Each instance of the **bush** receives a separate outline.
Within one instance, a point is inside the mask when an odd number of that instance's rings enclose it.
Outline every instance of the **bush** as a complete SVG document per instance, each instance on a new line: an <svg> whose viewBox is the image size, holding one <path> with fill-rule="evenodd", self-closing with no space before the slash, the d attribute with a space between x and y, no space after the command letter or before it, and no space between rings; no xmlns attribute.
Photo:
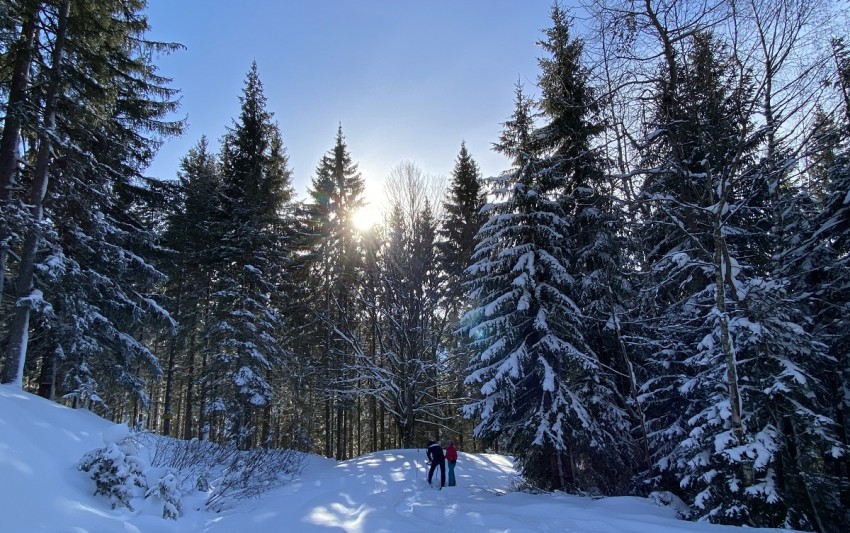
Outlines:
<svg viewBox="0 0 850 533"><path fill-rule="evenodd" d="M143 475L144 465L138 455L138 450L135 441L128 435L119 440L107 442L104 448L94 450L85 454L78 465L79 469L90 474L96 485L95 495L100 494L107 496L110 500L113 509L117 507L125 507L133 511L131 503L136 487L144 489L145 483Z"/></svg>
<svg viewBox="0 0 850 533"><path fill-rule="evenodd" d="M144 438L151 455L150 462L153 467L164 468L173 473L176 479L176 486L185 494L196 490L209 493L205 508L218 512L231 507L239 500L256 496L285 483L301 473L306 454L292 450L270 449L257 449L250 451L238 451L233 444L221 444L195 439L185 441L172 438L149 435Z"/></svg>
<svg viewBox="0 0 850 533"><path fill-rule="evenodd" d="M175 476L178 488L185 494L195 491L208 492L211 478L213 479L212 471L221 470L222 465L229 464L236 453L235 448L207 441L192 439L188 441L148 434L141 438L149 451L150 456L149 460L152 467L164 469Z"/></svg>
<svg viewBox="0 0 850 533"><path fill-rule="evenodd" d="M156 481L158 482L146 492L145 498L154 495L163 501L163 510L162 517L176 520L182 513L182 494L179 489L177 477L170 473Z"/></svg>
<svg viewBox="0 0 850 533"><path fill-rule="evenodd" d="M134 510L130 502L136 494L148 498L154 496L163 502L162 517L176 520L182 513L182 499L184 495L199 491L208 494L205 506L216 513L232 507L240 500L257 496L273 488L283 485L301 473L306 454L294 450L260 449L239 452L234 445L224 445L195 439L187 441L145 433L135 433L131 436L126 425L116 425L104 432L105 447L87 453L78 464L81 471L89 472L96 485L95 493L109 496L113 508L121 506ZM142 460L139 453L139 447L147 450L148 461ZM145 474L150 481L150 490L145 480Z"/></svg>
<svg viewBox="0 0 850 533"><path fill-rule="evenodd" d="M300 473L306 456L302 453L291 450L258 449L247 452L239 452L225 468L222 476L213 483L213 489L205 505L208 509L218 512L231 507L236 501L257 496L273 488L283 485Z"/></svg>

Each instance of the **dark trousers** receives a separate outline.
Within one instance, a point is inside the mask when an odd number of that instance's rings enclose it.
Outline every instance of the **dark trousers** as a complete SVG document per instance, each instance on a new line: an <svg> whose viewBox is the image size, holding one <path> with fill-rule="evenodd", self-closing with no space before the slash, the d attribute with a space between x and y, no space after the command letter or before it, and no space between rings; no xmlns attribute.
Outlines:
<svg viewBox="0 0 850 533"><path fill-rule="evenodd" d="M445 486L446 479L445 472L445 459L437 461L432 461L428 475L428 483L431 484L434 471L438 465L440 469L440 484L441 488Z"/></svg>
<svg viewBox="0 0 850 533"><path fill-rule="evenodd" d="M448 461L448 486L453 487L451 486L456 486L455 471L456 461Z"/></svg>

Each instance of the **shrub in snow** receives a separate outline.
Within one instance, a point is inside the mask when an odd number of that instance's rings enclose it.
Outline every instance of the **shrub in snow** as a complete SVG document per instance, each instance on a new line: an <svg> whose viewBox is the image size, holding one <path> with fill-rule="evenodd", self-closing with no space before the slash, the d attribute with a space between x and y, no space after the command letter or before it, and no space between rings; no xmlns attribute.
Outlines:
<svg viewBox="0 0 850 533"><path fill-rule="evenodd" d="M105 447L91 451L84 455L78 465L79 469L90 474L95 483L96 487L94 494L101 494L109 498L113 509L117 507L125 507L134 510L130 502L139 488L144 489L145 483L143 475L144 463L139 457L137 446L124 425L117 425L104 432Z"/></svg>
<svg viewBox="0 0 850 533"><path fill-rule="evenodd" d="M235 448L225 445L203 440L193 439L187 441L174 438L147 434L139 437L146 446L150 453L150 463L153 468L160 468L175 475L178 487L184 495L195 491L207 492L211 490L210 481L213 477L210 472L220 470L223 464L228 464L236 453Z"/></svg>
<svg viewBox="0 0 850 533"><path fill-rule="evenodd" d="M209 477L210 477L208 472L203 472L198 478L195 485L196 489L201 492L211 492L212 488Z"/></svg>
<svg viewBox="0 0 850 533"><path fill-rule="evenodd" d="M216 512L232 507L239 500L255 496L289 481L301 472L305 454L292 450L260 449L249 451L238 451L233 444L220 444L208 441L195 439L187 441L148 434L144 434L136 437L145 444L150 454L150 465L174 475L175 490L183 495L196 491L208 493L206 507Z"/></svg>
<svg viewBox="0 0 850 533"><path fill-rule="evenodd" d="M680 498L671 492L667 491L655 491L648 494L648 499L660 507L664 507L671 508L675 512L677 517L681 519L690 519L693 514L692 509Z"/></svg>
<svg viewBox="0 0 850 533"><path fill-rule="evenodd" d="M159 479L146 493L145 498L155 496L163 502L163 508L162 517L176 520L182 513L182 494L179 488L179 483L174 474L170 473Z"/></svg>
<svg viewBox="0 0 850 533"><path fill-rule="evenodd" d="M213 489L206 503L207 508L216 512L230 508L239 500L257 496L271 489L284 484L301 472L305 454L291 450L257 449L247 452L238 452L224 469L223 475L212 483Z"/></svg>

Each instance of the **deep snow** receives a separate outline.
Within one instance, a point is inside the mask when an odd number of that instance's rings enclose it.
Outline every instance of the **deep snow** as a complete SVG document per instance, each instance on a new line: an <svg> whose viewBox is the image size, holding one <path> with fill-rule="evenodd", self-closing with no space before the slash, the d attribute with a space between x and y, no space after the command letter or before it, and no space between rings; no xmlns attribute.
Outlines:
<svg viewBox="0 0 850 533"><path fill-rule="evenodd" d="M176 521L160 518L161 506L151 501L137 507L135 511L111 509L107 498L93 495L95 483L75 466L86 451L102 447L116 432L113 424L85 410L73 410L20 391L15 386L1 385L0 390L0 532L13 533L36 531L85 533L144 532L277 533L287 531L310 532L566 532L605 533L740 532L739 528L692 523L676 519L672 509L657 506L648 499L629 497L595 499L561 494L537 495L509 491L518 476L510 459L501 455L460 453L457 469L458 486L435 490L425 482L424 449L389 450L342 462L315 457L310 458L300 479L219 514L203 510L203 494L183 496L184 514Z"/></svg>

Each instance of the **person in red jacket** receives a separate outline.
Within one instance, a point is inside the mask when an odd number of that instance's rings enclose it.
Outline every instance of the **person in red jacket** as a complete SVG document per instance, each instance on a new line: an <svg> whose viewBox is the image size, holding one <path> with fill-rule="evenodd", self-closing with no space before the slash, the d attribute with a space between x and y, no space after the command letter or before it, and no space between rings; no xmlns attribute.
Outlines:
<svg viewBox="0 0 850 533"><path fill-rule="evenodd" d="M456 486L455 473L455 467L457 460L458 456L457 451L452 441L450 441L445 451L445 456L448 466L448 486Z"/></svg>

